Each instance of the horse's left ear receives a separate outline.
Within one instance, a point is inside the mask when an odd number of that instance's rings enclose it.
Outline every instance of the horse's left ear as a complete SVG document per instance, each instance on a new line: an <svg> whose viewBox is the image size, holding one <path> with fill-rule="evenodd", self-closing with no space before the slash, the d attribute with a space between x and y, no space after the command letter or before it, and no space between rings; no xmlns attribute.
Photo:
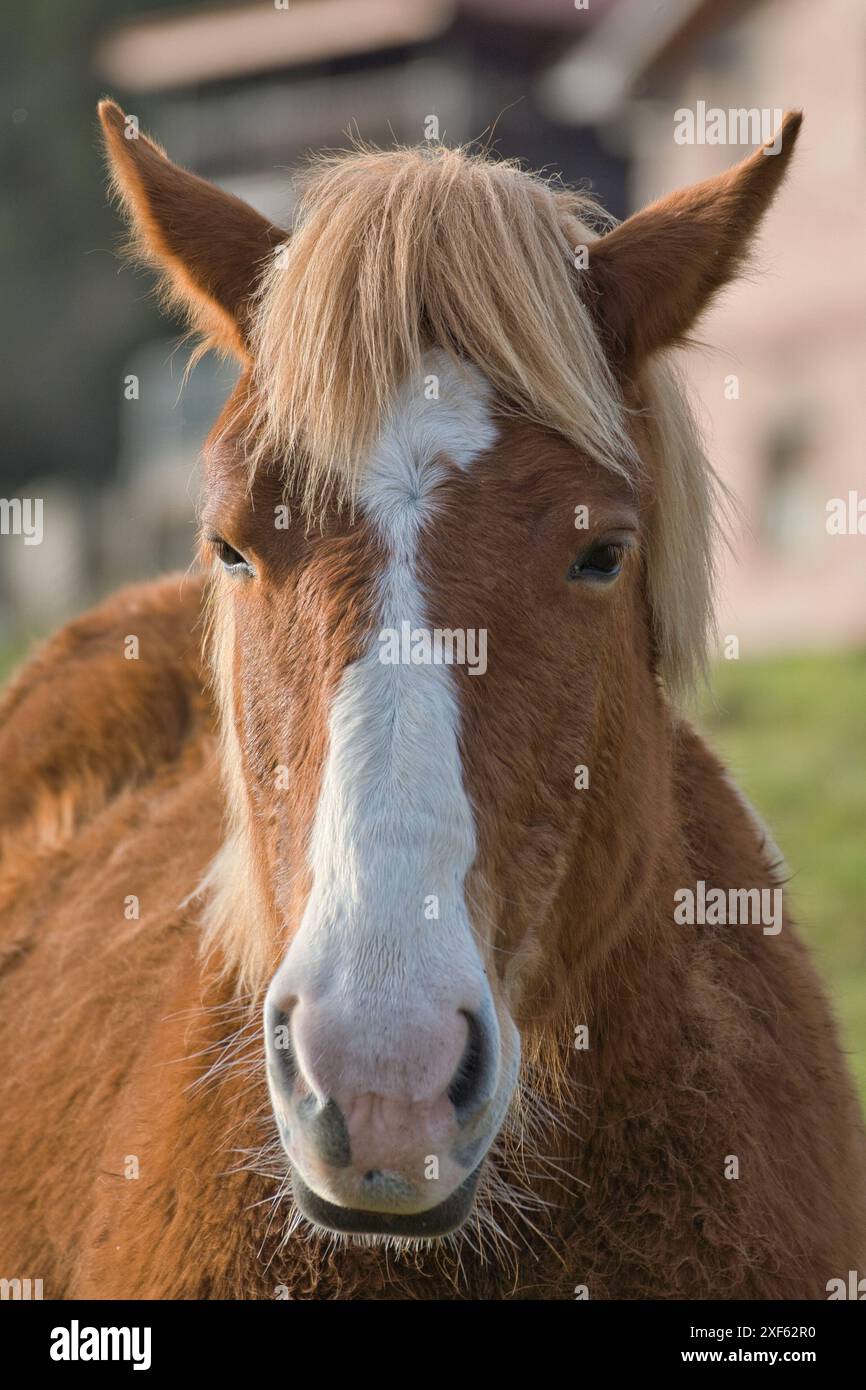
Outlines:
<svg viewBox="0 0 866 1390"><path fill-rule="evenodd" d="M185 309L196 327L239 356L245 357L251 300L264 264L276 247L287 240L287 233L276 227L240 199L171 162L160 147L139 132L134 118L128 118L113 101L103 100L98 108L114 185L130 221L136 250L161 271L169 299Z"/></svg>
<svg viewBox="0 0 866 1390"><path fill-rule="evenodd" d="M581 272L580 283L614 365L626 376L654 351L681 343L715 294L735 277L748 256L751 241L786 173L802 120L801 112L788 112L775 138L727 172L655 202L589 246L587 269Z"/></svg>

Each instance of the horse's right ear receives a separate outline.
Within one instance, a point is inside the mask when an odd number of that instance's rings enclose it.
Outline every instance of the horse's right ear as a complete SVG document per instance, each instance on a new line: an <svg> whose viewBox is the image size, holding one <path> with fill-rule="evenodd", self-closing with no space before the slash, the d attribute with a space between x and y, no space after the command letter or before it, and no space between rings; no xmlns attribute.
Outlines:
<svg viewBox="0 0 866 1390"><path fill-rule="evenodd" d="M277 246L286 241L288 233L276 227L241 200L171 162L160 147L139 132L134 118L128 118L113 101L103 100L98 107L114 187L131 224L135 251L160 270L169 299L186 310L196 328L241 358L246 358L251 299L265 264Z"/></svg>
<svg viewBox="0 0 866 1390"><path fill-rule="evenodd" d="M759 148L733 169L667 197L638 212L589 246L588 270L581 275L581 284L586 286L587 299L614 365L627 376L655 351L682 343L713 297L735 277L748 258L752 239L786 174L801 125L801 113L788 112L774 140Z"/></svg>

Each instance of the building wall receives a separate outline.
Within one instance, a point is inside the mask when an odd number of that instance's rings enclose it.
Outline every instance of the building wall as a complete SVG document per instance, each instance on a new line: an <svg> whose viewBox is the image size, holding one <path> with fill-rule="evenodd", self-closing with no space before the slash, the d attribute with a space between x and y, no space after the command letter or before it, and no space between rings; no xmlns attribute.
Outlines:
<svg viewBox="0 0 866 1390"><path fill-rule="evenodd" d="M654 81L651 98L634 113L637 149L631 195L633 206L728 167L748 151L728 146L675 144L674 111L704 101L708 107L802 107L806 117L792 172L767 220L750 277L727 292L701 323L700 336L707 349L688 351L686 365L702 407L715 466L742 501L743 515L733 527L734 553L724 560L719 612L721 633L738 635L741 655L771 648L804 648L866 640L866 535L828 535L826 503L854 492L866 500L866 48L866 11L861 0L773 0L752 7L734 26L708 37L680 71ZM738 377L739 398L732 395L731 375Z"/></svg>

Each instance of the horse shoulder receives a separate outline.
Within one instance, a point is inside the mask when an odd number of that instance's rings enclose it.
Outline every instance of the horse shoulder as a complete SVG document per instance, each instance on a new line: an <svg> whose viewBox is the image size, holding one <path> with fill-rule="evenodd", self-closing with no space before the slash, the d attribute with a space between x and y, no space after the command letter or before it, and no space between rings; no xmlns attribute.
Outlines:
<svg viewBox="0 0 866 1390"><path fill-rule="evenodd" d="M10 834L19 852L25 829L33 846L46 839L58 841L125 787L141 782L178 758L189 744L210 731L211 715L200 655L203 580L172 577L122 590L98 607L64 626L28 661L8 687L0 704L0 847Z"/></svg>
<svg viewBox="0 0 866 1390"><path fill-rule="evenodd" d="M113 1117L142 1101L130 1092L130 1080L157 1049L165 1015L181 979L198 973L198 933L195 907L186 906L221 840L221 809L211 714L199 654L202 583L174 578L125 590L53 636L13 681L0 708L0 755L4 772L0 810L0 1043L5 1061L0 1086L5 1120L0 1171L4 1263L44 1271L46 1297L70 1289L102 1185L124 1185L136 1154L134 1126L119 1135Z"/></svg>

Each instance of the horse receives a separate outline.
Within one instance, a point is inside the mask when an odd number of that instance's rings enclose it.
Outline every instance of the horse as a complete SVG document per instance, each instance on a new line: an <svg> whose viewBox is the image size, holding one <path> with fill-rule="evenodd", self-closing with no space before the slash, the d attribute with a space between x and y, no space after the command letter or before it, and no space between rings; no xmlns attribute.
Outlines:
<svg viewBox="0 0 866 1390"><path fill-rule="evenodd" d="M766 829L683 711L712 644L713 553L725 499L702 447L676 361L702 312L746 264L757 229L788 169L802 117L789 112L775 141L725 172L613 223L593 199L480 148L364 146L310 161L291 232L175 163L108 99L99 108L114 191L131 225L132 242L200 342L237 360L239 379L204 448L199 548L191 571L127 588L56 633L13 679L2 704L2 1274L42 1279L46 1297L115 1299L817 1299L866 1258L864 1132L823 989L789 914L783 868ZM716 911L681 912L697 891ZM778 898L778 918L748 908Z"/></svg>

